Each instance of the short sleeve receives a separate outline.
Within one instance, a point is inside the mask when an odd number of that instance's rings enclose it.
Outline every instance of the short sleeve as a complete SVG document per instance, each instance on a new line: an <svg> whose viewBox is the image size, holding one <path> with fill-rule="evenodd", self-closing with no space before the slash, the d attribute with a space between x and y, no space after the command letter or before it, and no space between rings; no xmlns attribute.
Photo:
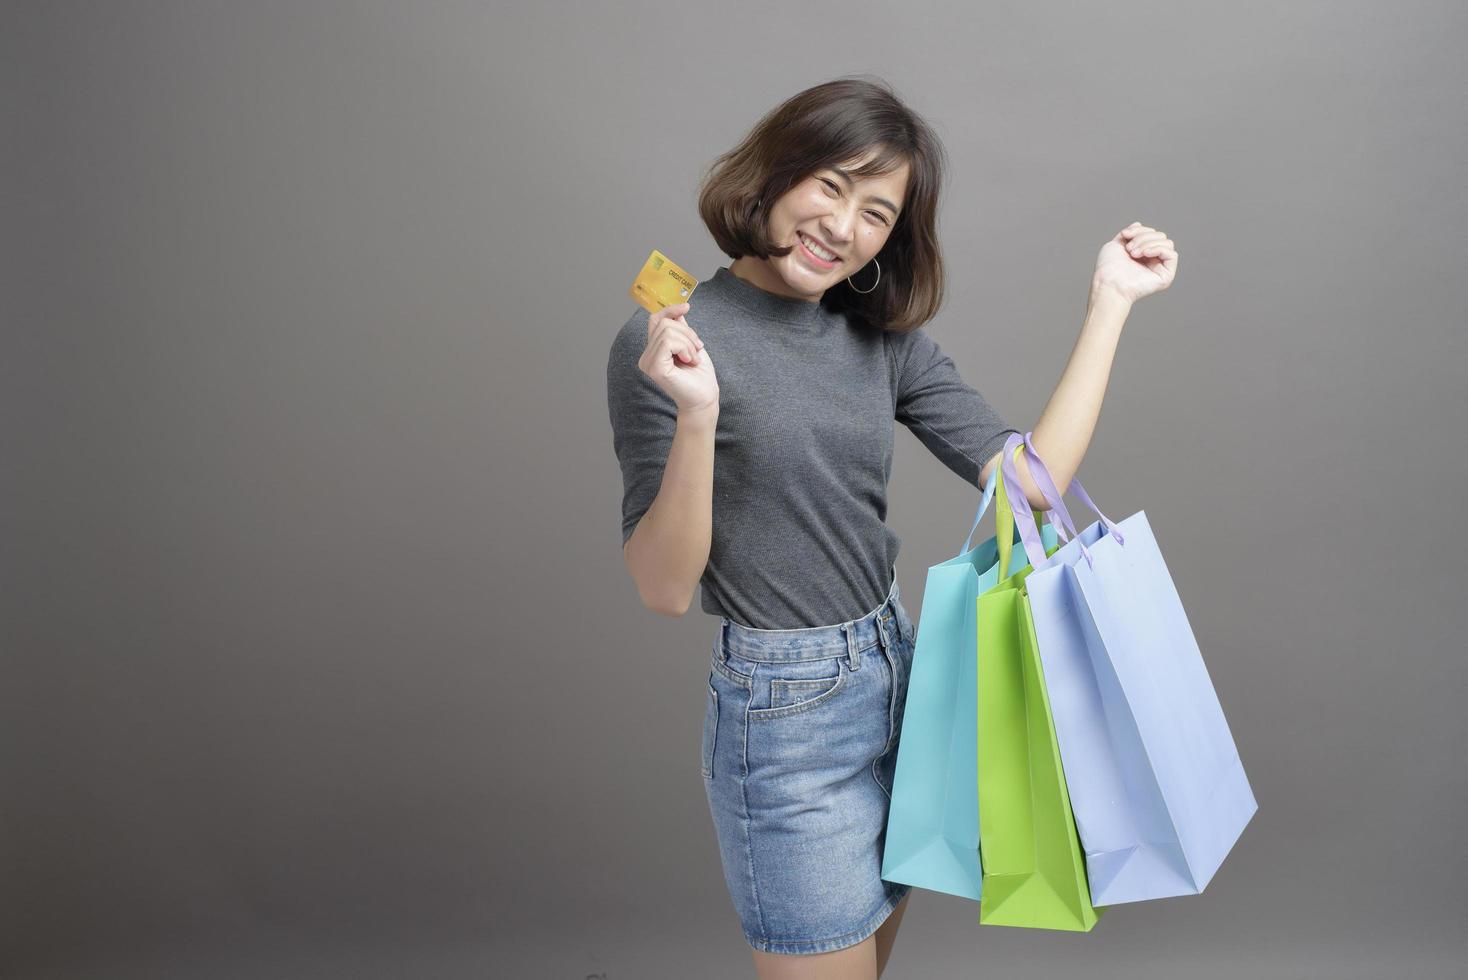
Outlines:
<svg viewBox="0 0 1468 980"><path fill-rule="evenodd" d="M607 365L607 399L615 453L624 479L621 511L622 541L624 545L657 495L676 428L678 414L676 402L637 366L647 341L647 316L639 311L618 332L612 344Z"/></svg>
<svg viewBox="0 0 1468 980"><path fill-rule="evenodd" d="M1009 433L1018 432L986 399L960 376L953 361L927 333L920 329L901 335L887 334L896 378L895 418L910 430L949 469L977 488L983 463L1001 451Z"/></svg>

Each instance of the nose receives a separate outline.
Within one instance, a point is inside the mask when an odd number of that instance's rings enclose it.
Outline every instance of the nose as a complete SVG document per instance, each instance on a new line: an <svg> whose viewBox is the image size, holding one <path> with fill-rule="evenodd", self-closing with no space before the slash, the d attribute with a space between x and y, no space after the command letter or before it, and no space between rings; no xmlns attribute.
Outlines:
<svg viewBox="0 0 1468 980"><path fill-rule="evenodd" d="M849 208L843 207L838 207L833 209L821 223L822 232L831 245L843 251L851 240L851 228L853 219Z"/></svg>

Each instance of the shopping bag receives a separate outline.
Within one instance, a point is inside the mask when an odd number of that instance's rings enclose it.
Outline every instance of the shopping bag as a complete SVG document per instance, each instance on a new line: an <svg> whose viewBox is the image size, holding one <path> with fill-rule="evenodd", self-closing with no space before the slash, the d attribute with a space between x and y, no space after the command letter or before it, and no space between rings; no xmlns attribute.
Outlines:
<svg viewBox="0 0 1468 980"><path fill-rule="evenodd" d="M883 879L976 900L981 899L982 877L979 849L979 819L976 786L977 758L974 736L976 721L976 598L997 582L998 545L995 536L970 549L970 543L994 495L1000 472L997 465L987 484L970 532L957 556L928 568L898 748L881 870ZM1058 545L1055 529L1046 523L1041 533L1042 542L1052 548ZM1016 540L1011 528L1010 546Z"/></svg>
<svg viewBox="0 0 1468 980"><path fill-rule="evenodd" d="M1103 906L1202 892L1258 808L1198 645L1144 511L1115 524L1104 516L1076 480L1069 488L1101 518L1078 534L1057 488L1027 434L1025 441L1032 474L1070 540L1057 551L1043 545L1046 557L1024 578L1073 814L1085 855L1092 902ZM1029 503L1016 498L1014 512L1023 530ZM1033 558L1040 550L1033 536L1024 545Z"/></svg>
<svg viewBox="0 0 1468 980"><path fill-rule="evenodd" d="M1006 463L997 488L996 520L999 549L998 583L977 598L977 781L982 851L981 924L1089 931L1103 912L1093 906L1086 882L1085 865L1069 801L1024 584L1033 566L1011 571L1012 525L1019 522L1023 543L1041 542L1027 503L1022 518L1011 511L1010 499L1024 499L1022 489ZM1007 440L1002 460L1022 449L1017 433ZM1039 548L1032 559L1044 562L1045 552Z"/></svg>

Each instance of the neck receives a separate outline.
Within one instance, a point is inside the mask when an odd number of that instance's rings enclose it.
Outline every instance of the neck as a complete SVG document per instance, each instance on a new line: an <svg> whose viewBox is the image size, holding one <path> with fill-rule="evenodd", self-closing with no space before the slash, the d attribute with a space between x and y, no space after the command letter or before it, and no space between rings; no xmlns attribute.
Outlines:
<svg viewBox="0 0 1468 980"><path fill-rule="evenodd" d="M729 270L739 278L762 290L784 298L816 303L821 299L821 295L811 296L793 291L789 285L770 265L768 261L752 256L744 256L731 263Z"/></svg>

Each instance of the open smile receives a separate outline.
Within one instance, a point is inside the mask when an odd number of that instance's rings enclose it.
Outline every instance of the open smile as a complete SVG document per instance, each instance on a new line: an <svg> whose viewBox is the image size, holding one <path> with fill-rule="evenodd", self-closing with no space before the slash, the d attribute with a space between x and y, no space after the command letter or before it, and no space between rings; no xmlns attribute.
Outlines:
<svg viewBox="0 0 1468 980"><path fill-rule="evenodd" d="M818 242L808 238L803 232L797 232L802 251L812 263L827 269L834 268L839 261L840 256L828 250ZM830 255L835 258L826 259L812 249L818 248Z"/></svg>

